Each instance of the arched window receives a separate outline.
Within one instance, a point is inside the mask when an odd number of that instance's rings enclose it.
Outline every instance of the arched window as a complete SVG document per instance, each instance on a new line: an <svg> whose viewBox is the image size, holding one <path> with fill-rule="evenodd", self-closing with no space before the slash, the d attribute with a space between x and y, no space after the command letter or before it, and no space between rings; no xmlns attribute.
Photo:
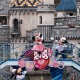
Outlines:
<svg viewBox="0 0 80 80"><path fill-rule="evenodd" d="M18 32L18 19L14 19L13 22L13 26L14 32Z"/></svg>
<svg viewBox="0 0 80 80"><path fill-rule="evenodd" d="M39 16L39 24L42 24L42 16Z"/></svg>

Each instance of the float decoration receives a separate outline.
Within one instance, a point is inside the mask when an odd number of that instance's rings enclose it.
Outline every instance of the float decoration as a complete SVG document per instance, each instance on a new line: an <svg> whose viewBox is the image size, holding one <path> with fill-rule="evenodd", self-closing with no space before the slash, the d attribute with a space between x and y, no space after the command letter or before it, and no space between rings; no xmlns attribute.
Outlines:
<svg viewBox="0 0 80 80"><path fill-rule="evenodd" d="M34 61L27 61L26 64L26 69L29 71L33 71L35 68Z"/></svg>
<svg viewBox="0 0 80 80"><path fill-rule="evenodd" d="M27 71L33 71L37 69L42 70L42 69L46 69L46 67L49 67L50 68L50 72L51 72L53 71L53 68L55 73L55 69L56 71L59 70L59 72L62 68L62 71L65 65L64 62L60 61L62 62L57 62L55 58L56 57L53 57L54 50L53 52L52 49L49 48L44 46L42 43L41 36L37 33L35 36L35 44L32 49L28 50L24 53L24 56L30 60L26 62L24 59L19 60L18 62L18 66L22 69L22 68L26 68ZM60 44L59 47L60 45L59 49L58 47L59 51L63 50L62 46ZM60 72L60 75L62 75L62 72L64 71ZM54 75L51 73L52 77Z"/></svg>
<svg viewBox="0 0 80 80"><path fill-rule="evenodd" d="M34 43L36 44L33 47L32 49L28 50L24 53L24 56L26 56L26 58L28 58L33 61L29 61L26 63L26 68L27 68L27 70L34 70L34 67L41 70L47 67L48 65L49 67L59 68L60 69L64 68L64 63L62 63L62 62L58 63L55 58L52 55L53 54L53 51L52 51L53 50L47 47L46 47L42 44L42 41L40 35L38 33L35 34L34 39L36 41ZM30 66L30 65L32 65ZM31 67L31 66L33 66ZM61 66L62 66L62 67Z"/></svg>
<svg viewBox="0 0 80 80"><path fill-rule="evenodd" d="M22 68L26 66L26 61L25 61L22 59L18 61L19 68L20 67Z"/></svg>

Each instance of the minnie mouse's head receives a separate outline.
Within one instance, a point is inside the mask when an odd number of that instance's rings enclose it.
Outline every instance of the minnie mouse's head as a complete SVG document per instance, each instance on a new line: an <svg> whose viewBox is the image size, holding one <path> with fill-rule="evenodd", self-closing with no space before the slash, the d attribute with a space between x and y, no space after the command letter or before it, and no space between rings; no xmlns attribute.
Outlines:
<svg viewBox="0 0 80 80"><path fill-rule="evenodd" d="M43 38L42 34L40 34L36 33L35 36L32 37L32 40L36 42L39 42L43 40Z"/></svg>

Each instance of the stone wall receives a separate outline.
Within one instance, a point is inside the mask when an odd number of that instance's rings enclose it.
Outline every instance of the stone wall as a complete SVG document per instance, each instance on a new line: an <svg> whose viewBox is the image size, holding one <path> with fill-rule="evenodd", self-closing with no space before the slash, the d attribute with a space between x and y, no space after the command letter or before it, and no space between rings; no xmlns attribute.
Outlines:
<svg viewBox="0 0 80 80"><path fill-rule="evenodd" d="M7 15L8 5L8 0L0 0L0 15Z"/></svg>
<svg viewBox="0 0 80 80"><path fill-rule="evenodd" d="M64 36L67 38L71 39L75 39L78 38L76 39L80 38L80 27L76 26L75 28L70 28L67 26L54 26L56 27L52 27L52 36L56 38Z"/></svg>
<svg viewBox="0 0 80 80"><path fill-rule="evenodd" d="M42 25L45 25L43 24L48 25L52 25L50 24L54 25L54 15L55 9L54 4L50 5L52 4L47 5L49 4L39 4L37 9L38 17L38 26L40 23L40 15L42 18Z"/></svg>
<svg viewBox="0 0 80 80"><path fill-rule="evenodd" d="M13 13L13 10L10 14L10 17L9 22L10 28L15 27L13 25L13 21L14 19L18 19L18 23L21 19L22 20L22 24L19 24L20 28L21 36L19 37L26 37L26 31L27 31L37 28L37 20L38 22L37 17L37 12L33 11L35 12L29 11L31 10L27 11L24 12L23 9L20 11L16 10L18 11L15 10ZM15 13L16 11L16 15Z"/></svg>
<svg viewBox="0 0 80 80"><path fill-rule="evenodd" d="M74 25L73 24L76 26L79 26L80 22L79 24L80 21L78 20L77 20L76 16L73 16L69 17L57 17L54 19L55 23L54 21L55 25L68 26L68 24Z"/></svg>
<svg viewBox="0 0 80 80"><path fill-rule="evenodd" d="M8 40L9 38L9 26L7 25L0 25L0 43L6 43L10 41Z"/></svg>

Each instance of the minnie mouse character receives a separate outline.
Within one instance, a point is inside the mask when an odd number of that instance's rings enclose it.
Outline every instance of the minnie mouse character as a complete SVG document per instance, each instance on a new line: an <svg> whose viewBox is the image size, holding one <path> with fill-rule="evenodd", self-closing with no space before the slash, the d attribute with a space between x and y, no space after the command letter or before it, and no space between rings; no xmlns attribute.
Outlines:
<svg viewBox="0 0 80 80"><path fill-rule="evenodd" d="M45 47L43 43L42 44L43 40L43 36L40 34L36 33L35 36L32 37L33 40L35 40L33 48L25 52L24 55L30 59L34 61L34 63L35 67L39 69L43 69L48 65L50 58L50 57L52 54L52 50L49 48Z"/></svg>
<svg viewBox="0 0 80 80"><path fill-rule="evenodd" d="M47 66L49 63L49 58L51 55L49 54L52 54L52 50L50 48L46 48L42 43L43 38L41 34L40 36L37 32L35 35L35 43L34 41L35 44L31 50L34 51L34 57L35 67L39 69L44 69L46 66L47 68Z"/></svg>
<svg viewBox="0 0 80 80"><path fill-rule="evenodd" d="M39 34L37 32L35 35L35 43L34 41L35 44L32 49L34 51L35 50L40 52L43 51L44 47L43 43L42 45L42 40Z"/></svg>

